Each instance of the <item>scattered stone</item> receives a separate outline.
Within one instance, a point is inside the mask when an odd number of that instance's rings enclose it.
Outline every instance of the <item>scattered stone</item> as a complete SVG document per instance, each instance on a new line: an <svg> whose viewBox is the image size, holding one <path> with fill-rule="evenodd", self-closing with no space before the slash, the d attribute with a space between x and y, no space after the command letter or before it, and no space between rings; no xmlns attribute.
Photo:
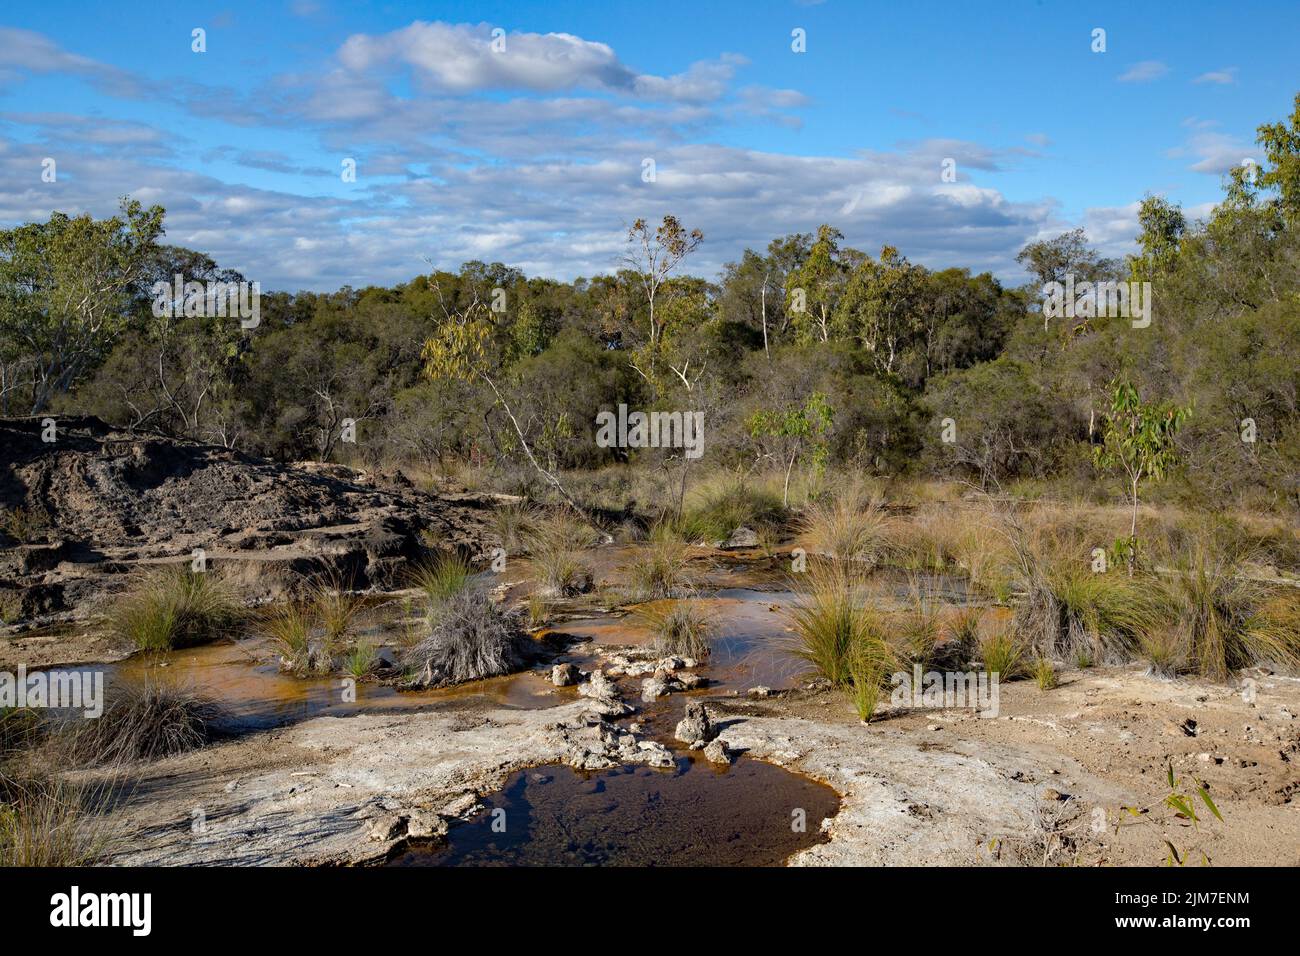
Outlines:
<svg viewBox="0 0 1300 956"><path fill-rule="evenodd" d="M578 684L581 678L581 672L575 664L571 663L554 664L551 673L551 682L556 686L569 686Z"/></svg>
<svg viewBox="0 0 1300 956"><path fill-rule="evenodd" d="M732 756L724 741L719 738L716 738L704 747L704 755L711 763L731 765L732 761Z"/></svg>
<svg viewBox="0 0 1300 956"><path fill-rule="evenodd" d="M641 700L644 702L652 702L669 693L669 687L668 682L658 677L652 677L644 680L642 686Z"/></svg>
<svg viewBox="0 0 1300 956"><path fill-rule="evenodd" d="M1045 801L1064 801L1069 799L1069 795L1065 794L1054 788L1048 788L1043 792L1042 799Z"/></svg>
<svg viewBox="0 0 1300 956"><path fill-rule="evenodd" d="M763 685L759 685L754 687L749 688L747 692L750 697L765 698L771 697L772 691L770 687Z"/></svg>
<svg viewBox="0 0 1300 956"><path fill-rule="evenodd" d="M382 814L374 820L370 828L370 839L375 841L386 842L397 839L404 835L407 831L408 817L392 812Z"/></svg>
<svg viewBox="0 0 1300 956"><path fill-rule="evenodd" d="M608 680L602 670L596 669L591 674L587 682L579 685L578 692L583 696L593 698L600 701L616 701L621 698L621 694L616 684Z"/></svg>
<svg viewBox="0 0 1300 956"><path fill-rule="evenodd" d="M439 838L445 836L449 829L447 821L439 815L430 811L420 810L413 810L407 821L406 833L409 838L424 839Z"/></svg>
<svg viewBox="0 0 1300 956"><path fill-rule="evenodd" d="M677 680L685 690L693 690L708 685L708 679L698 674L691 672L686 672L678 675Z"/></svg>
<svg viewBox="0 0 1300 956"><path fill-rule="evenodd" d="M707 712L703 704L696 701L689 701L686 705L684 718L678 723L675 729L675 736L677 740L687 744L692 744L698 741L708 742L716 736L716 730L712 725Z"/></svg>

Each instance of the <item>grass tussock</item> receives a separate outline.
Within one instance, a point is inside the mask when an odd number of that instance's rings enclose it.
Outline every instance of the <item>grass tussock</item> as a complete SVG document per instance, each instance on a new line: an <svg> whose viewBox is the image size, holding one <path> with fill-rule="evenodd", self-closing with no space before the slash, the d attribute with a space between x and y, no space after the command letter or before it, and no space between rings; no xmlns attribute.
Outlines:
<svg viewBox="0 0 1300 956"><path fill-rule="evenodd" d="M111 796L109 791L84 787L55 778L43 776L14 779L0 775L0 867L75 867L102 864L121 839L104 815Z"/></svg>
<svg viewBox="0 0 1300 956"><path fill-rule="evenodd" d="M514 621L481 590L466 587L444 600L428 618L426 635L404 651L403 660L414 686L433 687L482 679L512 672L524 664L517 629Z"/></svg>
<svg viewBox="0 0 1300 956"><path fill-rule="evenodd" d="M599 534L589 524L578 519L567 511L560 511L536 522L528 538L528 549L537 583L536 590L543 596L550 598L571 597L592 589L592 569L582 556L583 551L595 546L599 541Z"/></svg>
<svg viewBox="0 0 1300 956"><path fill-rule="evenodd" d="M213 722L221 716L222 710L214 701L197 693L193 687L165 680L148 678L111 686L103 714L96 719L80 720L70 725L68 743L71 754L77 759L93 765L117 764L138 761L151 761L177 755L203 746L211 739Z"/></svg>
<svg viewBox="0 0 1300 956"><path fill-rule="evenodd" d="M357 642L344 658L344 671L356 680L360 680L368 676L376 669L379 659L376 647L369 641L362 639Z"/></svg>
<svg viewBox="0 0 1300 956"><path fill-rule="evenodd" d="M793 655L807 662L818 674L838 687L851 683L854 661L860 659L894 659L887 632L879 615L865 604L859 576L838 564L822 565L812 565L805 575L794 606L789 613L794 635L789 649Z"/></svg>
<svg viewBox="0 0 1300 956"><path fill-rule="evenodd" d="M978 650L986 673L998 675L1000 680L1012 680L1024 675L1026 652L1025 643L1018 637L1013 628L1005 627L992 630L982 636Z"/></svg>
<svg viewBox="0 0 1300 956"><path fill-rule="evenodd" d="M1225 680L1236 670L1259 662L1290 669L1300 665L1300 632L1297 628L1297 602L1277 594L1266 585L1248 579L1242 570L1246 555L1203 538L1194 540L1158 577L1158 586L1169 616L1166 626L1181 638L1179 653L1186 665L1208 679ZM1153 643L1159 636L1158 632L1147 643ZM1150 661L1149 647L1143 647Z"/></svg>
<svg viewBox="0 0 1300 956"><path fill-rule="evenodd" d="M423 592L425 598L431 604L437 604L450 599L467 588L474 571L468 561L458 554L439 554L432 560L416 566L410 574L410 585Z"/></svg>
<svg viewBox="0 0 1300 956"><path fill-rule="evenodd" d="M742 480L733 475L723 474L696 484L688 491L680 515L674 523L676 532L688 541L711 543L729 538L736 529L744 526L757 531L760 525L776 529L785 523L787 516L780 494L761 480L751 479Z"/></svg>
<svg viewBox="0 0 1300 956"><path fill-rule="evenodd" d="M636 611L636 616L653 634L655 652L661 656L674 655L699 659L707 658L711 652L711 639L716 629L716 623L712 615L690 600L676 600L643 606Z"/></svg>
<svg viewBox="0 0 1300 956"><path fill-rule="evenodd" d="M689 544L665 524L655 526L646 545L640 549L627 570L631 589L637 598L644 601L672 598L689 589L690 582L687 570L689 555Z"/></svg>
<svg viewBox="0 0 1300 956"><path fill-rule="evenodd" d="M890 525L882 496L853 486L833 498L814 502L807 507L800 521L801 536L812 550L828 556L835 562L859 562L869 565L881 560L890 544Z"/></svg>
<svg viewBox="0 0 1300 956"><path fill-rule="evenodd" d="M166 565L139 575L128 591L113 606L110 612L110 623L115 632L145 651L162 651L193 646L231 635L242 622L243 610L234 587L216 572L195 573L185 565Z"/></svg>

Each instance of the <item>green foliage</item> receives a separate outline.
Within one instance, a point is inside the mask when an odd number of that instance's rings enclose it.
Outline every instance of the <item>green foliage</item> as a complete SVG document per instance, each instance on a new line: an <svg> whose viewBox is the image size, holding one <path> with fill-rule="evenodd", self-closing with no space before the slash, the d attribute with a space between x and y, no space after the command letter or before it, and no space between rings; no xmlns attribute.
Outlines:
<svg viewBox="0 0 1300 956"><path fill-rule="evenodd" d="M216 572L195 573L185 565L170 564L139 575L126 593L110 609L110 622L116 633L145 651L166 651L208 642L224 637L233 637L243 617L243 611L233 587Z"/></svg>

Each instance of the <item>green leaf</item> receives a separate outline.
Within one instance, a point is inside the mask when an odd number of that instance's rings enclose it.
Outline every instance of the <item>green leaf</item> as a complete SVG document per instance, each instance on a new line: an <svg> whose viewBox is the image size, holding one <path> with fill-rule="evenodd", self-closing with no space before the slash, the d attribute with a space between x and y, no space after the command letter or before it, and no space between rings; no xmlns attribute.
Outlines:
<svg viewBox="0 0 1300 956"><path fill-rule="evenodd" d="M1221 814L1210 797L1207 789L1202 782L1199 792L1202 800L1216 818L1223 822L1223 818Z"/></svg>

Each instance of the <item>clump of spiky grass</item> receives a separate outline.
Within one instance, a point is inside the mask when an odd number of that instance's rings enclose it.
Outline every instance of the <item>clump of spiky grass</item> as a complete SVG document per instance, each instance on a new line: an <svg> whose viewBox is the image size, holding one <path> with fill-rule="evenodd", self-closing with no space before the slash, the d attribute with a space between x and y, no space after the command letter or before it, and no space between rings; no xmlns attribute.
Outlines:
<svg viewBox="0 0 1300 956"><path fill-rule="evenodd" d="M909 584L907 606L902 613L892 616L890 623L890 637L897 656L908 665L919 664L925 670L935 658L941 634L938 603L926 593L924 586L919 579L913 578Z"/></svg>
<svg viewBox="0 0 1300 956"><path fill-rule="evenodd" d="M602 540L602 533L589 522L568 509L560 509L535 520L526 541L530 554L538 547L553 551L579 552L597 546Z"/></svg>
<svg viewBox="0 0 1300 956"><path fill-rule="evenodd" d="M593 575L588 564L581 558L582 542L593 540L586 533L590 528L562 513L541 523L530 538L529 551L532 566L537 578L537 591L548 597L570 597L590 589Z"/></svg>
<svg viewBox="0 0 1300 956"><path fill-rule="evenodd" d="M0 759L13 752L27 748L42 736L43 729L40 715L36 710L26 707L0 707Z"/></svg>
<svg viewBox="0 0 1300 956"><path fill-rule="evenodd" d="M282 668L298 673L304 673L311 668L311 641L313 630L313 617L307 604L297 601L290 601L272 607L264 614L263 629L280 653Z"/></svg>
<svg viewBox="0 0 1300 956"><path fill-rule="evenodd" d="M1024 596L1016 609L1017 625L1038 653L1049 658L1068 659L1083 649L1093 660L1120 661L1129 657L1140 634L1154 626L1162 616L1161 603L1148 582L1132 579L1118 572L1094 572L1077 557L1057 555L1032 556L1020 583Z"/></svg>
<svg viewBox="0 0 1300 956"><path fill-rule="evenodd" d="M550 615L550 601L543 595L535 591L530 593L526 607L526 614L528 625L531 629L537 629L542 627L548 622Z"/></svg>
<svg viewBox="0 0 1300 956"><path fill-rule="evenodd" d="M447 600L467 589L473 570L468 561L457 553L439 555L431 561L416 566L410 576L410 585L423 592L425 597L430 604L438 604Z"/></svg>
<svg viewBox="0 0 1300 956"><path fill-rule="evenodd" d="M1026 649L1024 643L1016 634L1013 628L1000 628L989 632L982 637L979 648L984 670L990 674L997 674L1001 680L1013 680L1023 674Z"/></svg>
<svg viewBox="0 0 1300 956"><path fill-rule="evenodd" d="M363 679L374 671L378 662L378 652L374 645L367 640L361 638L344 658L344 671L357 680Z"/></svg>
<svg viewBox="0 0 1300 956"><path fill-rule="evenodd" d="M307 598L311 613L324 635L326 641L332 644L340 641L344 638L361 606L360 597L346 592L338 581L319 581L312 584L308 591Z"/></svg>
<svg viewBox="0 0 1300 956"><path fill-rule="evenodd" d="M687 573L689 547L686 542L666 525L657 525L653 530L649 540L643 548L639 549L628 568L631 589L640 600L650 600L671 598L690 588L690 582Z"/></svg>
<svg viewBox="0 0 1300 956"><path fill-rule="evenodd" d="M934 664L943 670L964 670L971 659L977 656L984 619L984 611L977 607L963 607L953 614L943 629L946 639L936 647Z"/></svg>
<svg viewBox="0 0 1300 956"><path fill-rule="evenodd" d="M504 611L478 588L464 588L442 601L436 613L429 616L427 634L404 652L403 662L412 676L412 684L426 687L441 686L505 674L517 669L523 661L516 625Z"/></svg>
<svg viewBox="0 0 1300 956"><path fill-rule="evenodd" d="M663 602L643 606L637 609L636 616L653 634L655 652L661 656L674 655L702 659L711 654L711 639L716 627L714 617L689 599Z"/></svg>
<svg viewBox="0 0 1300 956"><path fill-rule="evenodd" d="M242 607L233 586L216 572L195 573L184 565L165 565L138 576L127 593L117 600L110 611L110 622L115 632L134 643L141 650L162 651L202 644L232 633L241 621Z"/></svg>
<svg viewBox="0 0 1300 956"><path fill-rule="evenodd" d="M867 640L857 640L848 655L849 693L859 720L865 724L870 721L878 706L886 676L895 665L896 659L885 642L870 634Z"/></svg>
<svg viewBox="0 0 1300 956"><path fill-rule="evenodd" d="M1243 554L1217 547L1212 541L1197 539L1173 561L1173 567L1159 577L1160 589L1169 610L1171 623L1184 638L1188 661L1202 676L1224 681L1234 670L1257 663L1267 663L1289 668L1300 665L1300 633L1269 603L1270 591L1265 586L1247 579L1242 572Z"/></svg>
<svg viewBox="0 0 1300 956"><path fill-rule="evenodd" d="M523 503L512 503L497 508L492 515L493 525L502 547L509 554L517 554L523 552L528 546L530 540L536 531L539 517L535 511Z"/></svg>
<svg viewBox="0 0 1300 956"><path fill-rule="evenodd" d="M1148 675L1163 679L1172 679L1187 668L1188 646L1185 637L1173 626L1155 626L1144 631L1138 638L1137 652L1146 661Z"/></svg>
<svg viewBox="0 0 1300 956"><path fill-rule="evenodd" d="M1039 655L1034 661L1032 669L1032 674L1040 690L1049 690L1058 686L1059 681L1056 669L1050 660Z"/></svg>
<svg viewBox="0 0 1300 956"><path fill-rule="evenodd" d="M838 562L859 562L870 564L881 560L889 542L889 522L882 497L856 489L850 489L832 499L814 502L808 506L800 521L801 534L812 550L823 554Z"/></svg>
<svg viewBox="0 0 1300 956"><path fill-rule="evenodd" d="M222 710L214 701L197 693L193 687L155 678L142 679L109 687L107 704L99 718L77 721L67 730L70 752L78 759L96 765L155 760L176 755L204 746L211 738L213 722L221 716Z"/></svg>
<svg viewBox="0 0 1300 956"><path fill-rule="evenodd" d="M732 475L724 474L697 484L688 493L680 516L674 524L678 533L688 541L713 542L726 539L738 528L747 527L753 530L762 523L778 527L784 522L786 515L780 496L762 484L751 480L743 481Z"/></svg>
<svg viewBox="0 0 1300 956"><path fill-rule="evenodd" d="M52 777L41 776L12 778L0 774L0 867L63 867L95 865L104 862L121 837L108 821L105 814L111 798L111 790L87 788Z"/></svg>
<svg viewBox="0 0 1300 956"><path fill-rule="evenodd" d="M789 611L794 637L789 649L793 655L806 661L821 675L837 686L845 685L851 678L850 668L854 653L864 653L864 647L884 653L888 646L887 633L878 615L866 606L862 598L860 577L840 564L813 564L804 575L793 608Z"/></svg>

